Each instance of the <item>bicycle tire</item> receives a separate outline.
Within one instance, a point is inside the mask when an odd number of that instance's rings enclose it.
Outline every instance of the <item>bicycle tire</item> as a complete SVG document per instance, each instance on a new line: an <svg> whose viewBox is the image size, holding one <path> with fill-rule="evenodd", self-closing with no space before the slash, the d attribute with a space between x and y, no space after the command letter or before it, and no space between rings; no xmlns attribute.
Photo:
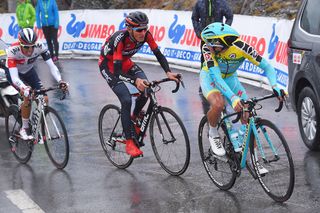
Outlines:
<svg viewBox="0 0 320 213"><path fill-rule="evenodd" d="M294 166L291 154L287 143L284 137L281 132L271 121L263 119L256 120L256 126L258 131L260 142L262 146L262 149L265 155L265 162L263 159L260 151L256 153L256 157L254 153L260 148L254 148L255 135L251 131L250 140L250 147L251 161L260 183L265 192L274 200L278 202L284 202L288 200L291 196L293 192L294 187L295 177ZM256 163L258 159L259 164L263 165L268 171L265 175L260 175L259 171ZM272 145L276 148L277 154L276 156L268 143L265 134L271 139ZM286 168L283 160L287 161L288 168ZM277 155L279 158L278 160Z"/></svg>
<svg viewBox="0 0 320 213"><path fill-rule="evenodd" d="M160 107L156 113L152 115L150 123L150 130L149 128L150 139L153 151L157 160L160 165L165 171L171 175L176 176L182 175L187 169L190 161L190 147L188 135L186 130L181 120L177 114L172 110L168 108L164 107ZM169 137L174 136L177 138L170 138L170 140L164 141ZM170 157L165 158L162 154L168 154ZM163 134L161 134L159 126L161 126L161 130ZM170 158L171 154L176 158ZM161 137L162 141L155 141L160 139ZM170 133L171 130L172 136Z"/></svg>
<svg viewBox="0 0 320 213"><path fill-rule="evenodd" d="M56 168L61 169L65 168L68 162L69 158L69 144L67 131L65 125L63 121L59 115L56 110L49 106L46 106L44 110L45 114L41 121L41 127L42 133L45 149L47 153L49 158ZM46 121L46 126L45 124Z"/></svg>
<svg viewBox="0 0 320 213"><path fill-rule="evenodd" d="M222 190L228 190L233 187L236 179L236 172L232 168L235 166L233 161L228 157L229 153L227 148L226 153L227 157L215 157L211 149L209 139L208 140L209 134L209 126L207 116L204 116L201 120L199 125L198 134L198 142L201 159L205 169L209 177L218 188ZM223 140L225 145L227 139L229 138L225 136L225 132L220 128L219 133L221 140Z"/></svg>
<svg viewBox="0 0 320 213"><path fill-rule="evenodd" d="M25 164L30 160L32 154L33 148L33 142L31 141L26 141L22 140L19 136L19 131L21 127L22 122L19 107L16 105L11 105L8 113L5 119L6 136L11 151L17 160L19 162Z"/></svg>
<svg viewBox="0 0 320 213"><path fill-rule="evenodd" d="M121 121L120 107L111 104L104 106L100 113L98 123L99 134L100 142L105 154L110 162L115 166L120 169L124 169L130 166L133 161L132 157L126 153L125 148L126 144L117 142L116 141L115 137L111 137L114 135L118 135L119 132L121 136L123 131Z"/></svg>

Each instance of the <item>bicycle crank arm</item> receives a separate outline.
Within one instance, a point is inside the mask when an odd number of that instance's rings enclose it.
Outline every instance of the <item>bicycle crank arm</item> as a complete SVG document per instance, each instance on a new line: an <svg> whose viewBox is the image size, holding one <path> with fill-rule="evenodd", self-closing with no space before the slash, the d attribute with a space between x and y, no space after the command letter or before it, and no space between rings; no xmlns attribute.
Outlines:
<svg viewBox="0 0 320 213"><path fill-rule="evenodd" d="M274 158L268 161L264 159L265 162L269 163L274 162L276 162L281 159L280 158L278 155L275 155Z"/></svg>

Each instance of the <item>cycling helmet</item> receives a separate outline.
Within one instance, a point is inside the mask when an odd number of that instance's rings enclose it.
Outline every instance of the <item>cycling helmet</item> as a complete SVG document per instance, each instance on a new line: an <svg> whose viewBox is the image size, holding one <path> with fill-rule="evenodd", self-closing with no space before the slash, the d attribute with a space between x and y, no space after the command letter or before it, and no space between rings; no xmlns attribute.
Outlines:
<svg viewBox="0 0 320 213"><path fill-rule="evenodd" d="M37 39L37 36L33 29L29 28L25 28L21 30L20 29L18 36L19 41L22 46L34 46Z"/></svg>
<svg viewBox="0 0 320 213"><path fill-rule="evenodd" d="M147 27L149 20L146 14L142 12L138 11L134 12L132 12L125 18L126 26L129 27Z"/></svg>
<svg viewBox="0 0 320 213"><path fill-rule="evenodd" d="M204 28L201 34L201 37L204 42L208 45L212 47L219 47L223 49L225 49L229 46L231 46L234 41L239 37L239 33L228 25L220 22L216 22L211 24Z"/></svg>

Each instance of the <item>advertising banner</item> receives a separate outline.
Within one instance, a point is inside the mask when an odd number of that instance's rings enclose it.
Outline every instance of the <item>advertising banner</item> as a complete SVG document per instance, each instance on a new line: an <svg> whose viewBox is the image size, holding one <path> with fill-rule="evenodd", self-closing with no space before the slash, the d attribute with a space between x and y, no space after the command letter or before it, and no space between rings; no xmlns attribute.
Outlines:
<svg viewBox="0 0 320 213"><path fill-rule="evenodd" d="M125 28L124 19L128 13L135 10L71 10L67 11L60 11L60 24L58 34L59 46L61 54L81 54L97 56L97 60L101 48L106 38L116 31ZM193 28L191 18L191 11L172 11L151 9L141 10L148 15L150 21L149 30L152 33L162 52L167 58L170 63L200 69L200 39L196 37ZM252 46L275 67L277 74L277 81L282 87L286 88L288 79L287 62L287 41L289 37L293 23L292 21L265 17L256 17L240 15L235 15L232 26L241 34L241 38ZM19 29L15 14L9 13L0 15L1 24L0 29L0 38L9 44L16 40ZM246 60L239 69L239 75L249 79L267 82L264 72ZM135 56L140 59L157 61L155 57L146 43ZM35 28L41 41L45 42L42 30Z"/></svg>

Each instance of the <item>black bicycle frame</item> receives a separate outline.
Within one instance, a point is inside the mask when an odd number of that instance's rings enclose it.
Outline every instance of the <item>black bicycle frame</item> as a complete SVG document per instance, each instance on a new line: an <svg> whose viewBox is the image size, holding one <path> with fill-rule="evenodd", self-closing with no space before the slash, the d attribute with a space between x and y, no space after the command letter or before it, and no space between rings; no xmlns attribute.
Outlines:
<svg viewBox="0 0 320 213"><path fill-rule="evenodd" d="M155 96L155 92L151 91L149 95L150 99L150 101L146 112L142 119L140 127L140 131L138 135L137 142L138 140L139 145L143 145L144 144L143 141L145 135L151 118L153 114L156 114L161 108L161 106L159 106L157 100ZM162 116L165 123L168 128L168 130L170 133L172 140L174 140L174 137L172 132L170 128L169 127L168 123L164 116ZM163 132L160 125L159 124L159 128L161 135ZM158 124L160 123L158 117L156 117L156 120ZM168 143L173 141L162 141Z"/></svg>

